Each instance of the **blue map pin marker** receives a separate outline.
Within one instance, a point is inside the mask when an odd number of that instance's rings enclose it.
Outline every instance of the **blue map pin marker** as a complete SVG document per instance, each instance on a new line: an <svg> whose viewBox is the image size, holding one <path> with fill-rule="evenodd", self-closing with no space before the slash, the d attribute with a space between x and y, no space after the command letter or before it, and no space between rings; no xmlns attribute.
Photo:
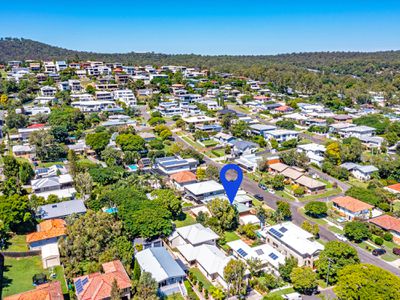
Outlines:
<svg viewBox="0 0 400 300"><path fill-rule="evenodd" d="M243 173L241 169L238 165L234 164L227 164L221 169L220 174L220 179L227 195L230 202L232 204L234 200L242 181L243 177ZM235 170L237 174L237 176L236 180L231 181L227 180L225 174L230 170Z"/></svg>

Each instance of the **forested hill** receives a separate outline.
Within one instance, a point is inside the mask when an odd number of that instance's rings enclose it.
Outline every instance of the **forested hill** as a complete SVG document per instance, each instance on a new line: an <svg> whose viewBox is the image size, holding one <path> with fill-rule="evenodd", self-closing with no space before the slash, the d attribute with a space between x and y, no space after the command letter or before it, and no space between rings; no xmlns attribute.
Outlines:
<svg viewBox="0 0 400 300"><path fill-rule="evenodd" d="M240 56L231 56L227 55L213 56L188 54L182 55L174 55L151 53L137 53L133 52L125 53L111 53L109 54L70 50L27 39L3 38L0 41L0 61L37 59L44 60L54 60L58 59L74 61L81 60L99 60L107 62L120 62L126 64L142 65L146 64L163 65L171 64L193 66L216 69L223 71L233 71L244 67L281 65L292 66L345 74L356 74L364 72L372 73L387 69L400 69L400 51L365 52L317 52L274 55Z"/></svg>

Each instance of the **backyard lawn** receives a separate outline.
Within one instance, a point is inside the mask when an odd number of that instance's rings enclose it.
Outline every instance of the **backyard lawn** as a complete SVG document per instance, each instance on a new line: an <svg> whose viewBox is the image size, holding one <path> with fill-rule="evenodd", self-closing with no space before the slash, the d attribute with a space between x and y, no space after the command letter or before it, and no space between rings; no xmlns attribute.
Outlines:
<svg viewBox="0 0 400 300"><path fill-rule="evenodd" d="M238 240L241 238L233 231L226 231L224 234L225 240L227 243L233 241Z"/></svg>
<svg viewBox="0 0 400 300"><path fill-rule="evenodd" d="M60 161L55 161L57 162L44 162L46 163L42 162L38 164L40 165L37 166L46 168L54 165L64 165L64 162Z"/></svg>
<svg viewBox="0 0 400 300"><path fill-rule="evenodd" d="M204 276L198 268L191 268L190 270L196 278L199 281L203 283L203 287L208 290L213 286L209 280Z"/></svg>
<svg viewBox="0 0 400 300"><path fill-rule="evenodd" d="M287 294L293 293L294 291L295 290L291 287L289 288L287 288L280 290L269 293L268 296L273 296L271 295L277 296L281 296Z"/></svg>
<svg viewBox="0 0 400 300"><path fill-rule="evenodd" d="M195 219L190 215L186 213L184 213L184 219L180 220L175 220L174 222L177 228L186 226L191 225L197 223Z"/></svg>
<svg viewBox="0 0 400 300"><path fill-rule="evenodd" d="M334 188L336 189L331 189L323 193L319 194L311 195L297 198L301 201L305 201L316 200L321 198L325 198L336 195L340 194L343 191L339 188Z"/></svg>
<svg viewBox="0 0 400 300"><path fill-rule="evenodd" d="M26 235L14 235L8 242L9 245L5 251L14 252L21 252L29 250L26 242Z"/></svg>

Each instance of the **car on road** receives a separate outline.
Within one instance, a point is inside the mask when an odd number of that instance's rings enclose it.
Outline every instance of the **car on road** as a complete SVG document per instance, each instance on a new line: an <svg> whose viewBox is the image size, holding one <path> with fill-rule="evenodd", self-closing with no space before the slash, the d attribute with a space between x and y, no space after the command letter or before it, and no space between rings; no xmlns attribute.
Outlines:
<svg viewBox="0 0 400 300"><path fill-rule="evenodd" d="M258 186L260 188L263 190L267 190L267 186L263 184L259 183Z"/></svg>
<svg viewBox="0 0 400 300"><path fill-rule="evenodd" d="M275 190L271 189L267 189L268 192L272 194L275 194Z"/></svg>
<svg viewBox="0 0 400 300"><path fill-rule="evenodd" d="M386 253L386 250L379 248L378 249L374 249L372 252L372 255L377 256L378 256L382 255Z"/></svg>
<svg viewBox="0 0 400 300"><path fill-rule="evenodd" d="M263 196L259 194L255 194L254 197L259 200L263 201L264 199L264 197Z"/></svg>
<svg viewBox="0 0 400 300"><path fill-rule="evenodd" d="M341 241L346 242L348 240L345 236L341 234L335 233L335 235L334 233L335 237Z"/></svg>

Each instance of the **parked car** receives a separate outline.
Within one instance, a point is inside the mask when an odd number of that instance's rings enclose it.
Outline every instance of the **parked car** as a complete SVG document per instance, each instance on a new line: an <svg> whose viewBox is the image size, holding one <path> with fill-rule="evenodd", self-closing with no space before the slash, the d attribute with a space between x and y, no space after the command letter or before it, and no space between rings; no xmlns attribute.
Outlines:
<svg viewBox="0 0 400 300"><path fill-rule="evenodd" d="M262 201L264 200L264 197L263 196L259 194L255 194L254 197L259 200Z"/></svg>
<svg viewBox="0 0 400 300"><path fill-rule="evenodd" d="M386 250L379 248L378 249L374 249L372 252L372 255L377 256L378 256L382 255L386 253Z"/></svg>
<svg viewBox="0 0 400 300"><path fill-rule="evenodd" d="M275 194L275 190L271 189L268 189L268 192L272 194Z"/></svg>
<svg viewBox="0 0 400 300"><path fill-rule="evenodd" d="M267 186L266 186L263 184L259 183L258 186L260 188L263 190L267 190Z"/></svg>
<svg viewBox="0 0 400 300"><path fill-rule="evenodd" d="M341 241L346 242L348 240L345 236L341 234L335 233L335 235L334 233L335 237Z"/></svg>

